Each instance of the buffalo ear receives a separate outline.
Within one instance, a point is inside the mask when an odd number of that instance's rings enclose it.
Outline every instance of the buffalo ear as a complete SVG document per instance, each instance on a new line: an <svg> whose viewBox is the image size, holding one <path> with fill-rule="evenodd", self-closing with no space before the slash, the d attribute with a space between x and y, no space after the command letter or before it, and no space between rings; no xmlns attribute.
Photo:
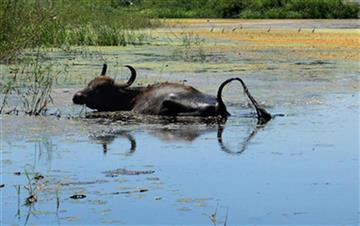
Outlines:
<svg viewBox="0 0 360 226"><path fill-rule="evenodd" d="M101 76L105 76L106 74L107 68L107 64L103 64L102 73L101 71Z"/></svg>

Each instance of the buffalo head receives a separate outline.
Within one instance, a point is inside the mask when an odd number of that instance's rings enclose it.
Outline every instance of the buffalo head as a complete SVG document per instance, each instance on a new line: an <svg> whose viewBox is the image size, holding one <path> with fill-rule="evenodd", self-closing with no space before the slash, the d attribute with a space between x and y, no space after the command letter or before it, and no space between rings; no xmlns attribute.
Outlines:
<svg viewBox="0 0 360 226"><path fill-rule="evenodd" d="M73 103L81 105L85 105L92 109L96 109L100 111L123 110L130 110L132 97L135 90L132 90L130 87L136 78L136 72L134 68L126 64L125 67L129 68L131 72L131 76L127 83L123 84L117 84L115 80L106 75L107 65L104 63L101 75L89 82L87 87L75 93L73 97Z"/></svg>

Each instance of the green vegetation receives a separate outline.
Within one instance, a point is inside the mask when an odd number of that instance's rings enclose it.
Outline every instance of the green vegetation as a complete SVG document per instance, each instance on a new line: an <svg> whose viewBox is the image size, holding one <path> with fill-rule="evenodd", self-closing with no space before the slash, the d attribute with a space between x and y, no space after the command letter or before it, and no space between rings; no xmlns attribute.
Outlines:
<svg viewBox="0 0 360 226"><path fill-rule="evenodd" d="M111 1L93 0L95 1L85 0L71 1L63 0L2 0L0 4L0 61L4 62L15 57L23 48L44 47L60 47L64 45L119 45L124 46L128 44L139 45L144 44L147 38L145 34L136 30L147 27L157 26L156 20L151 20L143 15L138 14L135 10L115 4Z"/></svg>
<svg viewBox="0 0 360 226"><path fill-rule="evenodd" d="M0 87L3 91L3 99L0 108L0 113L8 114L13 113L18 114L19 111L23 112L28 115L41 115L46 113L48 106L52 101L51 92L54 84L58 76L59 72L54 72L51 65L45 65L40 60L40 54L38 52L35 58L29 57L21 64L16 65L11 68L10 69L11 78L7 79L3 78L4 84L0 82ZM18 97L17 101L8 101L15 96Z"/></svg>
<svg viewBox="0 0 360 226"><path fill-rule="evenodd" d="M156 0L128 0L133 3L129 8L138 8L144 15L148 15L152 17L165 18L238 18L269 19L276 18L283 19L329 19L352 18L358 18L359 12L359 6L356 2L340 0L164 0L160 1ZM119 3L124 1L118 0Z"/></svg>
<svg viewBox="0 0 360 226"><path fill-rule="evenodd" d="M1 0L0 5L0 61L4 62L15 57L22 49L32 47L60 47L66 45L117 45L124 46L128 44L139 45L148 43L148 36L138 29L151 27L160 25L158 21L150 18L319 18L357 18L359 13L359 6L356 2L340 0L160 0L79 0L75 1L67 0Z"/></svg>
<svg viewBox="0 0 360 226"><path fill-rule="evenodd" d="M53 65L45 63L47 57L43 50L49 47L58 47L70 54L74 46L111 46L140 45L149 43L149 35L142 29L155 27L160 25L159 20L153 18L329 18L357 18L359 13L359 5L353 1L333 0L75 0L1 0L0 5L0 63L18 63L10 67L9 74L5 75L2 70L1 76L0 87L2 98L0 102L0 113L15 113L22 112L29 115L45 115L52 100L51 93L61 71L54 69ZM184 32L175 37L173 41L177 43L172 56L188 62L205 62L214 57L205 51L204 40L194 33ZM14 105L14 96L18 98Z"/></svg>
<svg viewBox="0 0 360 226"><path fill-rule="evenodd" d="M43 60L47 57L42 52L43 48L52 47L59 47L65 51L69 51L71 46L98 45L113 45L124 46L129 44L140 45L147 43L148 36L140 29L159 25L156 20L151 20L129 8L109 0L79 0L75 1L69 0L1 0L0 5L0 63L18 63L10 68L9 74L0 83L2 98L0 108L0 114L23 113L29 115L41 115L46 114L49 105L52 101L51 92L60 72L53 69L53 65L45 64ZM16 95L17 100L13 101Z"/></svg>
<svg viewBox="0 0 360 226"><path fill-rule="evenodd" d="M174 34L174 40L169 40L172 42L179 42L180 44L174 49L173 53L173 57L178 58L186 62L205 62L207 57L206 53L204 48L205 40L201 38L196 34L192 32L182 32L178 35Z"/></svg>

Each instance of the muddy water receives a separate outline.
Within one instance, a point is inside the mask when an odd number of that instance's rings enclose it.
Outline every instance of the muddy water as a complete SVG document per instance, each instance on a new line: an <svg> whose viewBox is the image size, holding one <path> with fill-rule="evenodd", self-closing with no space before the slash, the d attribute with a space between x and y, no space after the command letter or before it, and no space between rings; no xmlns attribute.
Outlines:
<svg viewBox="0 0 360 226"><path fill-rule="evenodd" d="M70 68L71 79L55 89L53 111L60 110L62 116L32 117L3 115L1 121L1 188L1 224L28 224L32 225L63 224L138 224L168 225L172 224L193 225L223 225L226 218L228 225L256 225L261 224L284 225L357 225L359 221L359 100L358 62L352 60L336 59L315 59L296 53L284 61L277 61L287 49L255 50L242 51L241 57L234 57L234 51L223 52L221 62L190 63L173 58L168 46L145 46L121 48L99 48L87 55L77 54ZM129 62L138 66L140 75L138 85L166 80L190 84L206 92L215 94L219 83L229 77L242 76L255 98L272 113L284 113L285 117L277 117L262 127L257 127L255 118L249 117L249 111L237 84L230 85L224 93L229 110L233 114L225 124L193 122L172 123L159 121L147 123L116 121L105 119L66 118L77 115L84 110L71 104L71 96L97 73L98 61L103 58L110 64L117 62ZM29 190L33 190L38 201L31 205L25 205L25 200L29 195ZM118 79L127 75L125 71L110 67L110 76L119 73ZM49 52L53 61L68 61L57 57L57 52ZM347 26L355 26L352 21ZM324 49L311 49L320 52Z"/></svg>

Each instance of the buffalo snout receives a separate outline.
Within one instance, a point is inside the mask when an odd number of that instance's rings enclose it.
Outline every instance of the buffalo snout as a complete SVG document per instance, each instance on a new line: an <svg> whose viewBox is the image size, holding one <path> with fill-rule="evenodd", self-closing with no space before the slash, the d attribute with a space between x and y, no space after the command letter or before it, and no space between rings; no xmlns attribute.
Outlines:
<svg viewBox="0 0 360 226"><path fill-rule="evenodd" d="M85 96L82 92L78 92L74 94L73 99L72 99L74 104L78 104L81 105L85 104L86 97Z"/></svg>

